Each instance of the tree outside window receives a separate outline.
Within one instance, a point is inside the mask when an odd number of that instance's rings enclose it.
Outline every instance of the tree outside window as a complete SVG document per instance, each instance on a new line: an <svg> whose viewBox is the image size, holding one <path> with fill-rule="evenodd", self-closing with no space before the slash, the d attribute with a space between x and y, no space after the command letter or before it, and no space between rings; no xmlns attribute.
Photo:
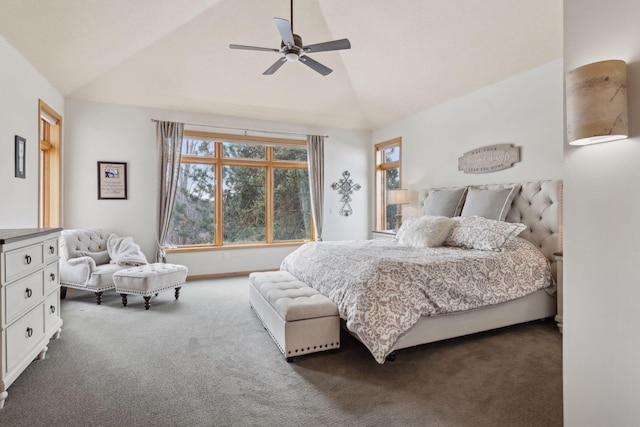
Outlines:
<svg viewBox="0 0 640 427"><path fill-rule="evenodd" d="M170 247L209 246L219 246L237 244L268 244L281 242L309 240L313 238L307 165L307 153L304 141L287 141L253 137L248 141L235 139L240 137L185 131L179 180L169 232L165 244Z"/></svg>

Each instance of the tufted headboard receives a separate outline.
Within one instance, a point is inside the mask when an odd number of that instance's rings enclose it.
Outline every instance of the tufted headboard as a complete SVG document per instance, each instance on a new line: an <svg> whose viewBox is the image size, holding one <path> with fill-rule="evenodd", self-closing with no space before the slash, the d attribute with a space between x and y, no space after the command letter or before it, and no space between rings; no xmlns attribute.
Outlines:
<svg viewBox="0 0 640 427"><path fill-rule="evenodd" d="M496 184L474 185L467 187L481 189L497 189L506 187L521 186L520 191L516 196L506 217L506 222L523 223L528 227L519 236L530 241L537 246L550 262L551 267L554 277L556 277L556 264L554 253L562 251L562 198L563 184L562 180L544 180L539 181ZM419 212L423 213L429 189L420 191L419 200ZM465 186L445 187L451 189L465 188Z"/></svg>

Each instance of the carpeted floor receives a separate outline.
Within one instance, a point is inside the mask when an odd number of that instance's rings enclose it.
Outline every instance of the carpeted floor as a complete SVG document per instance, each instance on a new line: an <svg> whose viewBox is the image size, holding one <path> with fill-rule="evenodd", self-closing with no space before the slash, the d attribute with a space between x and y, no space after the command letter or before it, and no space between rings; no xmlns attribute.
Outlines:
<svg viewBox="0 0 640 427"><path fill-rule="evenodd" d="M562 426L561 337L553 321L541 321L399 351L396 361L378 365L368 351L348 334L342 332L341 350L299 357L292 363L287 363L248 305L248 277L193 281L185 285L177 302L170 291L152 299L150 311L144 310L142 297L130 297L128 307L122 307L120 297L112 291L105 293L102 306L97 306L92 293L70 290L60 309L64 322L61 338L50 343L46 360L34 361L9 389L5 408L0 411L0 426L380 426Z"/></svg>

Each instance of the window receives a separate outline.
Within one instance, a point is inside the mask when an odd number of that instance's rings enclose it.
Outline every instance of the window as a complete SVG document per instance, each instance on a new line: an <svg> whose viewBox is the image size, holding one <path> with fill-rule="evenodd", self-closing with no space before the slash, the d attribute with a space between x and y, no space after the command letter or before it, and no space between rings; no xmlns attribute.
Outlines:
<svg viewBox="0 0 640 427"><path fill-rule="evenodd" d="M39 213L39 227L57 227L61 225L61 146L62 141L61 132L61 116L40 99L39 104Z"/></svg>
<svg viewBox="0 0 640 427"><path fill-rule="evenodd" d="M401 138L395 138L375 145L375 168L376 172L375 181L376 194L375 198L376 208L376 230L394 230L397 226L397 216L400 205L392 205L388 203L388 191L401 188Z"/></svg>
<svg viewBox="0 0 640 427"><path fill-rule="evenodd" d="M177 191L168 235L165 244L170 247L218 246L238 244L271 244L285 242L297 242L312 239L313 235L310 202L306 143L302 141L264 138L185 131L183 140L181 164Z"/></svg>

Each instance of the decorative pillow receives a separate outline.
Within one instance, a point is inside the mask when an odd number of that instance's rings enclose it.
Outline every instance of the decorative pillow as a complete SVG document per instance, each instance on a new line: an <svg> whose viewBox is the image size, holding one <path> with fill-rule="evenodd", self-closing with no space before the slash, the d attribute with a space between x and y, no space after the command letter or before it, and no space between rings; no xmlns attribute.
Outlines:
<svg viewBox="0 0 640 427"><path fill-rule="evenodd" d="M415 220L407 230L403 233L399 239L399 243L403 245L419 247L437 247L442 245L451 231L455 224L454 220L450 218L442 216L424 216Z"/></svg>
<svg viewBox="0 0 640 427"><path fill-rule="evenodd" d="M467 187L450 190L430 190L428 193L423 211L423 214L431 216L441 216L450 217L459 216L462 209L467 191Z"/></svg>
<svg viewBox="0 0 640 427"><path fill-rule="evenodd" d="M500 221L504 221L515 197L520 190L520 186L506 188L493 190L470 188L467 195L461 214L461 216L479 216Z"/></svg>
<svg viewBox="0 0 640 427"><path fill-rule="evenodd" d="M492 251L501 251L506 243L515 237L527 227L523 224L517 223L511 223L493 220L477 216L461 217L451 219L456 223L444 243L447 246L463 247L473 249Z"/></svg>
<svg viewBox="0 0 640 427"><path fill-rule="evenodd" d="M410 218L404 218L400 227L397 231L395 237L396 240L399 240L401 237L409 228L414 222L417 218L413 217L408 217Z"/></svg>
<svg viewBox="0 0 640 427"><path fill-rule="evenodd" d="M93 258L97 266L98 265L105 264L109 263L110 259L107 249L103 251L96 252L84 251L77 251L78 256L87 256Z"/></svg>

